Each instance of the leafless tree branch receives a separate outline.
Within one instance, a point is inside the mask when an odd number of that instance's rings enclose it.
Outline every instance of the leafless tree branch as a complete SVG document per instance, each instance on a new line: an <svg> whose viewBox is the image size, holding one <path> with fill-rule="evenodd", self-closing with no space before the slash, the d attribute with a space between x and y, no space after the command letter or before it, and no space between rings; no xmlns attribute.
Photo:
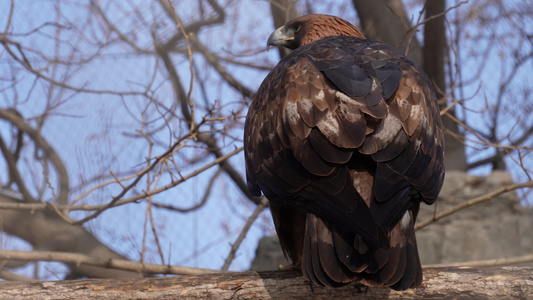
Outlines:
<svg viewBox="0 0 533 300"><path fill-rule="evenodd" d="M504 193L518 189L525 188L533 188L533 181L527 181L527 182L516 184L510 185L497 190L476 198L472 199L443 212L436 215L432 218L420 222L415 225L415 231L423 228L430 224L434 223L441 219L457 212L464 209L479 203L491 200L495 197Z"/></svg>
<svg viewBox="0 0 533 300"><path fill-rule="evenodd" d="M4 250L0 250L0 259L5 260L9 260L48 261L62 262L72 264L93 266L137 272L141 274L163 274L186 275L196 275L210 273L219 273L220 271L214 270L165 265L161 265L137 262L111 258L105 258L93 257L86 255L75 253L56 252L46 251L26 251Z"/></svg>
<svg viewBox="0 0 533 300"><path fill-rule="evenodd" d="M223 271L227 271L229 268L234 258L237 251L245 237L250 228L264 208L268 205L268 200L264 196L252 214L247 221L244 226L236 241L232 246L229 254L225 261L223 267L220 269Z"/></svg>

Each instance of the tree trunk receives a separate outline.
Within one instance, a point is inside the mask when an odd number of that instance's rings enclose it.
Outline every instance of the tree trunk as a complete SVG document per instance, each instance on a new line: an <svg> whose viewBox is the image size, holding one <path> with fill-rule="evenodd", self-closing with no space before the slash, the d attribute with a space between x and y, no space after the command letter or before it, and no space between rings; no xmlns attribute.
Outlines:
<svg viewBox="0 0 533 300"><path fill-rule="evenodd" d="M422 66L422 49L417 39L414 37L415 31L407 32L412 26L406 13L405 9L401 0L376 0L372 1L362 0L352 0L361 23L361 28L366 38L383 42L396 47L406 53L409 59L418 66Z"/></svg>
<svg viewBox="0 0 533 300"><path fill-rule="evenodd" d="M524 299L533 296L533 267L491 267L489 268L437 268L424 270L424 282L422 288L400 292L385 288L368 288L355 282L340 288L311 287L307 281L296 271L279 271L257 272L227 273L161 278L127 279L102 279L44 282L0 282L0 299L19 299L23 298L42 299L50 298L59 299L177 299L305 299L313 298L324 299L342 298L373 299L418 299L427 298L450 299Z"/></svg>
<svg viewBox="0 0 533 300"><path fill-rule="evenodd" d="M448 90L446 85L445 74L445 60L448 55L444 16L440 16L427 22L424 28L423 68L434 85L436 90L437 98L442 98ZM445 161L447 170L467 171L467 167L464 144L451 135L445 134L445 150L446 156ZM426 2L426 18L440 14L445 11L445 0L432 0ZM459 137L460 135L458 124L449 118L443 117L443 126ZM439 107L443 109L449 104L445 102ZM453 108L448 112L455 116Z"/></svg>
<svg viewBox="0 0 533 300"><path fill-rule="evenodd" d="M402 0L377 0L373 1L353 0L354 5L360 19L363 32L367 38L377 40L394 46L406 53L409 59L424 69L435 86L438 99L444 95L439 91L447 91L444 66L447 52L444 17L439 17L427 22L424 28L424 45L423 49L414 36L416 30L408 31L413 25L407 16ZM464 144L448 134L445 137L446 169L466 171L467 167ZM445 0L432 0L426 2L426 19L445 11ZM445 128L460 136L457 124L448 118L444 117L443 122ZM444 103L440 108L447 107Z"/></svg>
<svg viewBox="0 0 533 300"><path fill-rule="evenodd" d="M297 1L289 0L271 0L270 2L271 12L274 23L274 28L276 29L284 25L288 21L297 17L299 17L295 6ZM283 47L278 47L279 54L281 59L288 54L290 50Z"/></svg>

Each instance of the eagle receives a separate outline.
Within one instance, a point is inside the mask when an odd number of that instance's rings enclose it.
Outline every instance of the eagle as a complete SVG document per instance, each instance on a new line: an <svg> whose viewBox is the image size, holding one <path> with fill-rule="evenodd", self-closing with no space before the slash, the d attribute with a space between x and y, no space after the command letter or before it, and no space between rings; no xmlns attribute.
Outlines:
<svg viewBox="0 0 533 300"><path fill-rule="evenodd" d="M442 125L435 92L426 74L416 66L399 50L387 44L367 39L349 22L335 16L314 14L293 19L270 34L267 47L274 45L294 50L278 63L265 78L251 102L244 126L244 150L248 188L253 196L264 196L268 199L275 227L283 252L311 283L335 288L357 280L367 286L390 287L398 291L421 286L422 272L414 229L414 225L421 201L431 205L439 194L444 178L444 162Z"/></svg>

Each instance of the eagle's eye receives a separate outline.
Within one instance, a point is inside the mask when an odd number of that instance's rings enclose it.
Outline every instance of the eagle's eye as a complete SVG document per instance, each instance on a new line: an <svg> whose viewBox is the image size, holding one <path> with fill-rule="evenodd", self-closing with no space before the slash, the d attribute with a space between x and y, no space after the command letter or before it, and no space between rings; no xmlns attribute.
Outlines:
<svg viewBox="0 0 533 300"><path fill-rule="evenodd" d="M301 28L302 27L303 27L301 23L300 22L296 22L298 23L295 23L291 26L294 33L297 33Z"/></svg>

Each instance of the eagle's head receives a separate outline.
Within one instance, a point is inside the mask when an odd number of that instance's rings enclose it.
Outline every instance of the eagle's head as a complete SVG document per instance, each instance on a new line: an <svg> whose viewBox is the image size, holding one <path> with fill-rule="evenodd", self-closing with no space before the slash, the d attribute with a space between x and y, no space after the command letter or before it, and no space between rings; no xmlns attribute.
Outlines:
<svg viewBox="0 0 533 300"><path fill-rule="evenodd" d="M304 45L308 44L326 37L335 36L352 36L360 38L364 38L357 28L348 22L338 17L329 15L317 14L310 14L291 20L283 26L275 30L268 39L267 46L282 46L292 50Z"/></svg>

